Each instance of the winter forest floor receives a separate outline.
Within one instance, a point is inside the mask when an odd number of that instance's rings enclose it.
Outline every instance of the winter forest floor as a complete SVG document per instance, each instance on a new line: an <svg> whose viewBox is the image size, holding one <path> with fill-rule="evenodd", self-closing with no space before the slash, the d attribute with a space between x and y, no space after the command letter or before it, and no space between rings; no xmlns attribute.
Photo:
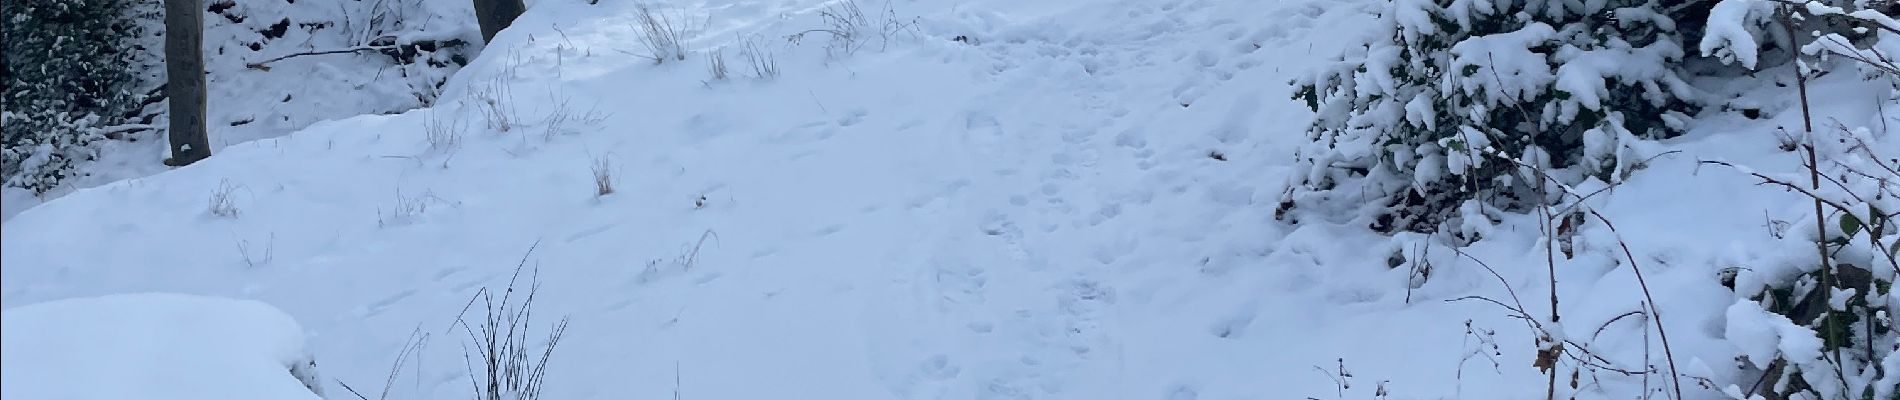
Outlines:
<svg viewBox="0 0 1900 400"><path fill-rule="evenodd" d="M549 364L547 399L665 398L700 399L1525 399L1545 396L1528 329L1497 305L1461 297L1520 298L1538 311L1551 290L1534 218L1509 215L1464 257L1418 236L1386 237L1357 226L1282 223L1272 218L1311 115L1286 84L1341 51L1371 19L1372 1L968 0L953 4L867 3L861 48L839 49L820 32L788 44L784 36L823 26L821 0L669 2L660 9L706 25L685 44L692 56L657 64L643 57L632 2L540 0L453 79L434 108L319 122L288 135L232 144L196 165L83 189L19 213L4 224L0 299L7 308L72 297L155 290L254 299L279 307L302 324L323 377L361 388L381 383L414 331L428 341L391 390L396 399L467 396L461 331L450 327L478 289L505 287L522 257L541 282L532 324L539 331L564 316L572 321ZM1633 251L1662 312L1680 373L1725 386L1743 379L1722 320L1736 297L1714 277L1727 267L1789 256L1769 246L1772 220L1794 220L1810 202L1696 160L1725 158L1764 171L1798 171L1795 155L1778 149L1774 130L1799 121L1791 88L1706 88L1765 111L1759 121L1719 112L1697 120L1689 135L1662 143L1670 150L1598 203ZM1555 261L1564 335L1621 369L1668 368L1650 320L1624 316L1645 301L1610 231L1583 232L1576 256ZM1818 81L1817 121L1900 123L1900 106L1877 110L1877 87L1841 76ZM1622 399L1662 393L1669 380L1568 366L1559 398ZM739 51L748 36L777 58L779 76L760 80ZM1410 289L1411 270L1387 266L1394 253L1431 260L1431 278ZM731 72L725 81L711 78L707 54L721 47ZM1682 390L1691 399L1726 398L1686 378ZM612 194L597 195L596 173L611 181Z"/></svg>

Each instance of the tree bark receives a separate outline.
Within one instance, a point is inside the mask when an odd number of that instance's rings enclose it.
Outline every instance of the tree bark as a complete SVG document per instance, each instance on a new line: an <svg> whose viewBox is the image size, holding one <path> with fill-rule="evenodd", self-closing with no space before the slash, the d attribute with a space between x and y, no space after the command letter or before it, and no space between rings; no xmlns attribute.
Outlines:
<svg viewBox="0 0 1900 400"><path fill-rule="evenodd" d="M472 0L483 37L484 43L492 42L493 37L501 30L507 27L521 14L526 10L522 0Z"/></svg>
<svg viewBox="0 0 1900 400"><path fill-rule="evenodd" d="M169 137L172 157L164 161L168 166L183 166L210 157L211 151L206 125L206 93L202 43L202 23L203 13L202 0L165 0L165 59L167 80L166 91L169 103Z"/></svg>

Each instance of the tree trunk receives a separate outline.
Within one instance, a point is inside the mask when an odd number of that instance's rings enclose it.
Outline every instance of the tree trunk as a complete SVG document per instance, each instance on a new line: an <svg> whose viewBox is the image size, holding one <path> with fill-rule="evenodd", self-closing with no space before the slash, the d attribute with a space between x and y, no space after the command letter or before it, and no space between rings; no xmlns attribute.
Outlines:
<svg viewBox="0 0 1900 400"><path fill-rule="evenodd" d="M202 0L165 0L165 59L167 80L166 91L169 103L169 136L172 157L164 161L167 165L183 167L210 156L211 150L206 125L206 93L202 44L202 33Z"/></svg>
<svg viewBox="0 0 1900 400"><path fill-rule="evenodd" d="M526 9L522 0L472 0L485 44L490 42L497 33L511 24Z"/></svg>

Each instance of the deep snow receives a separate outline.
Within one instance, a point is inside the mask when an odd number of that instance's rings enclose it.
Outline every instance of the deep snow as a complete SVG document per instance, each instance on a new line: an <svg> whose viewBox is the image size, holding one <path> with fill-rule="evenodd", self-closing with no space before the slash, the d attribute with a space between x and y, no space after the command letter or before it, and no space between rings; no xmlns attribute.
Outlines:
<svg viewBox="0 0 1900 400"><path fill-rule="evenodd" d="M656 65L642 57L628 2L541 0L456 78L433 109L321 122L286 137L236 144L198 165L81 191L21 213L4 225L0 295L5 307L76 296L159 290L257 299L282 308L309 329L310 349L329 377L360 387L381 381L414 330L429 334L426 348L394 390L409 399L465 396L468 389L455 317L477 289L504 284L527 248L542 282L536 330L564 314L573 320L550 366L547 398L680 398L1067 399L1390 398L1523 399L1544 395L1527 329L1496 306L1464 297L1510 298L1491 274L1445 247L1415 236L1381 237L1356 226L1284 226L1272 217L1309 114L1285 84L1355 41L1373 8L1368 1L1287 0L1278 2L973 0L953 4L893 3L894 16L915 26L846 56L826 57L823 37L787 44L783 35L820 27L821 0L667 2L662 9L707 22L689 45L700 53L757 34L784 68L778 79L752 79L732 46L725 53L739 77L712 82L704 57ZM1796 252L1773 248L1761 214L1796 220L1805 202L1734 173L1697 169L1696 159L1731 159L1765 171L1793 171L1796 159L1776 148L1771 125L1797 120L1790 89L1719 87L1770 113L1765 122L1720 115L1695 122L1689 135L1664 144L1682 153L1658 159L1598 203L1631 245L1658 299L1682 372L1723 386L1743 379L1723 318L1736 296L1714 279L1722 268L1784 261ZM1639 308L1642 297L1611 233L1599 227L1580 233L1578 255L1557 265L1564 334L1624 369L1665 368L1651 320L1618 316ZM1534 221L1518 215L1465 251L1497 268L1523 302L1536 305L1550 292ZM1827 82L1826 117L1871 127L1880 92L1840 74ZM1578 398L1629 398L1664 388L1668 380L1604 372L1579 376ZM1416 289L1406 290L1412 264L1389 269L1392 254L1426 254L1434 274ZM505 132L486 122L484 92L506 105L516 121ZM456 146L432 146L426 131L460 122L467 128ZM608 159L617 191L597 198L590 166ZM221 185L231 187L235 218L207 210ZM1724 398L1686 378L1683 390L1692 399Z"/></svg>

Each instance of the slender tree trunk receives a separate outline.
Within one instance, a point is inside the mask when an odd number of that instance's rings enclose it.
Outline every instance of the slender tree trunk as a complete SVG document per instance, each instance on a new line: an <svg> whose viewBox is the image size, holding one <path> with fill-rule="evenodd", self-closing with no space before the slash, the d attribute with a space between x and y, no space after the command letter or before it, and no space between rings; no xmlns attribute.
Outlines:
<svg viewBox="0 0 1900 400"><path fill-rule="evenodd" d="M521 14L526 10L522 0L472 0L482 34L485 43L490 42L499 31L507 27Z"/></svg>
<svg viewBox="0 0 1900 400"><path fill-rule="evenodd" d="M167 80L166 93L169 100L169 136L172 157L165 161L166 165L177 166L188 165L210 156L211 150L206 125L206 93L202 44L202 15L204 11L201 0L165 0L165 59Z"/></svg>

